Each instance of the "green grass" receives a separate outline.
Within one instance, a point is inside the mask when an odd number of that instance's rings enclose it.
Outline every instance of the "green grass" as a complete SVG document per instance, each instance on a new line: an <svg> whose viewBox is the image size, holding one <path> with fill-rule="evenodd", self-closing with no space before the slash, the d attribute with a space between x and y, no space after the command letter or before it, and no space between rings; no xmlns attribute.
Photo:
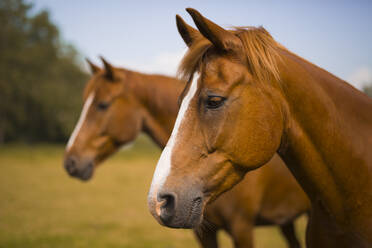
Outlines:
<svg viewBox="0 0 372 248"><path fill-rule="evenodd" d="M146 198L156 161L161 152L148 141L142 135L135 144L129 148L124 149L107 161L99 168L91 181L85 183L69 177L62 168L63 146L45 144L41 145L11 145L0 147L0 247L40 248L49 247L57 248L62 247L87 247L91 248L100 247L134 247L157 247L168 248L197 247L191 231L165 228L159 225L148 212ZM258 228L256 232L256 247L286 247L284 241L277 228ZM219 239L224 247L232 247L226 235L220 235ZM297 225L303 239L305 220L301 219Z"/></svg>

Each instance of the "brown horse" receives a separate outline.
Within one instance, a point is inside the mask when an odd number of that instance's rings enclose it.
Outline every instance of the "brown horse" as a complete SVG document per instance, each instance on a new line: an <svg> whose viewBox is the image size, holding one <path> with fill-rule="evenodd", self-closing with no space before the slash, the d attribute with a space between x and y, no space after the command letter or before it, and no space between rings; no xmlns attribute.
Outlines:
<svg viewBox="0 0 372 248"><path fill-rule="evenodd" d="M144 131L160 146L164 146L169 137L169 132L172 128L178 109L177 104L168 104L177 102L178 95L184 84L174 78L158 75L147 75L123 69L114 68L102 58L105 67L105 71L89 62L93 75L91 79L86 86L83 94L84 106L78 122L67 144L65 156L64 167L71 176L86 180L91 179L95 167L116 151L123 145L128 144L136 138L140 131Z"/></svg>
<svg viewBox="0 0 372 248"><path fill-rule="evenodd" d="M67 146L65 158L65 167L70 175L85 180L92 176L93 168L114 152L121 146L133 141L141 130L150 136L160 147L164 147L170 135L178 110L177 98L184 87L184 83L171 78L153 75L147 75L122 69L115 68L104 60L105 71L90 63L93 75L86 87L84 94L85 103L80 120ZM207 221L194 232L203 247L217 247L216 233L220 229L224 229L231 235L236 247L253 247L253 225L279 225L291 248L300 246L293 229L293 220L299 215L308 210L309 204L307 198L283 164L279 157L276 157L263 168L249 175L233 190L223 195L216 201L207 207L206 214ZM93 94L93 99L89 98Z"/></svg>
<svg viewBox="0 0 372 248"><path fill-rule="evenodd" d="M160 223L174 227L197 226L202 218L203 210L207 203L239 182L247 172L264 165L277 151L310 198L312 205L307 235L307 247L372 247L372 100L345 82L322 69L295 55L276 42L264 28L237 28L231 31L226 30L204 17L194 9L188 9L199 31L187 25L178 17L179 32L190 48L178 70L189 80L172 134L159 160L148 197L150 211Z"/></svg>

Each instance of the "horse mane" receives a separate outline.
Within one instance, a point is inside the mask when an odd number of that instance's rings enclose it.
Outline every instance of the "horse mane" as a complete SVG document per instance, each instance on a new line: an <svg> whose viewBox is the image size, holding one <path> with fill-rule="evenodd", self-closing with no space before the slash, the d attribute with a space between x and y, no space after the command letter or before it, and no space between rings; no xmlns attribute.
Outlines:
<svg viewBox="0 0 372 248"><path fill-rule="evenodd" d="M254 78L262 82L264 82L273 78L279 81L279 75L277 63L280 57L278 52L279 48L284 49L284 47L275 41L268 31L262 27L234 27L233 30L229 30L241 40L243 46L245 62L250 72ZM177 74L183 81L189 81L192 76L200 67L204 54L214 45L208 40L201 36L202 37L197 37L184 56L178 68Z"/></svg>

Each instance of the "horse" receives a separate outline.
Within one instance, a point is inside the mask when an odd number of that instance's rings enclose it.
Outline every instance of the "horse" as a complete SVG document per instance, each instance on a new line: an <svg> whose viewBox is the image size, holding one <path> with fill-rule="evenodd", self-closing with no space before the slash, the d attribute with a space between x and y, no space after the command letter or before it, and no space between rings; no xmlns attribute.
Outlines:
<svg viewBox="0 0 372 248"><path fill-rule="evenodd" d="M311 200L311 209L306 238L308 247L372 247L372 99L339 78L296 55L277 42L263 27L238 27L227 30L201 15L196 9L187 8L196 26L197 30L184 22L181 17L176 16L179 33L189 48L179 66L178 74L188 82L181 96L181 106L170 138L159 159L148 195L149 210L159 223L171 227L194 227L201 223L206 205L241 181L246 173L262 166L278 153Z"/></svg>
<svg viewBox="0 0 372 248"><path fill-rule="evenodd" d="M133 141L141 131L150 136L159 147L164 148L172 130L178 111L177 99L186 84L174 78L155 75L148 75L123 69L116 68L103 59L104 69L99 68L88 60L93 76L87 84L83 95L84 105L80 119L66 147L65 160L65 168L71 176L86 180L91 179L95 167L121 147ZM309 206L309 200L278 156L263 168L249 175L236 187L231 191L223 195L206 209L206 220L200 227L194 228L194 233L201 247L218 247L216 236L217 232L222 229L227 231L231 237L236 247L253 247L253 225L278 225L291 248L301 247L295 234L293 222L302 213L308 212Z"/></svg>

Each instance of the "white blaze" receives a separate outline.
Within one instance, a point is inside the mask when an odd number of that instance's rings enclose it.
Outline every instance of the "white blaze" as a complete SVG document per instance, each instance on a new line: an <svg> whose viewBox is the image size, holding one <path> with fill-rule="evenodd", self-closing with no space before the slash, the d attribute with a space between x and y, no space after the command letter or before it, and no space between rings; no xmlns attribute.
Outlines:
<svg viewBox="0 0 372 248"><path fill-rule="evenodd" d="M171 168L171 159L174 146L177 142L179 128L181 125L188 111L189 105L191 100L194 96L197 90L197 83L199 76L197 73L194 77L188 92L184 98L178 113L174 127L170 137L166 146L163 150L159 160L156 167L153 177L152 182L149 193L149 198L156 198L156 194L162 186L166 180L166 179L170 172Z"/></svg>
<svg viewBox="0 0 372 248"><path fill-rule="evenodd" d="M77 124L74 129L73 133L71 135L67 144L66 150L68 151L74 143L77 136L84 122L85 122L86 116L91 105L93 101L94 97L94 93L92 92L88 97L84 104L82 111Z"/></svg>

